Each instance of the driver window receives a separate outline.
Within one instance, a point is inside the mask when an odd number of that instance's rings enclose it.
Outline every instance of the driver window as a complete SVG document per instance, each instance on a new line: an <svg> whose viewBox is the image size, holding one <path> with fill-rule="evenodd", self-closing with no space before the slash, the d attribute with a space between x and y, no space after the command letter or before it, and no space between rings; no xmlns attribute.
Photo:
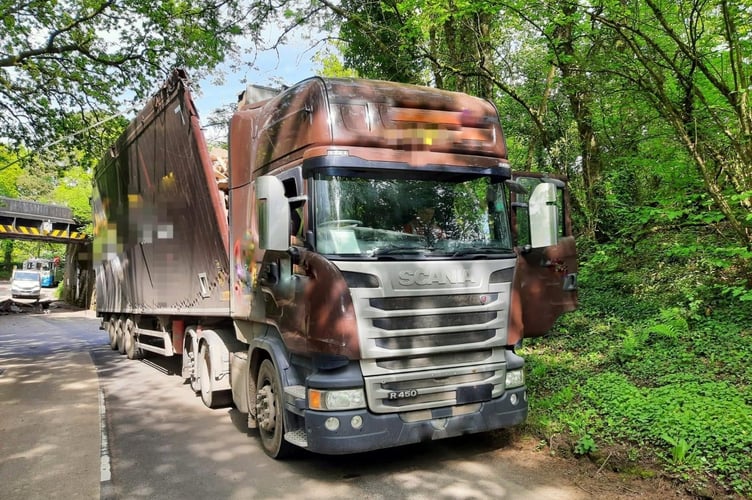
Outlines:
<svg viewBox="0 0 752 500"><path fill-rule="evenodd" d="M302 246L304 242L305 226L305 200L294 199L300 196L297 189L296 183L294 178L283 179L283 184L285 191L285 196L290 200L290 214L291 218L289 228L291 244L295 246Z"/></svg>
<svg viewBox="0 0 752 500"><path fill-rule="evenodd" d="M542 180L536 177L520 177L515 180L526 189L527 194L517 193L513 193L513 201L512 205L514 213L515 225L513 231L516 237L516 245L523 246L530 244L531 242L529 220L529 211L528 207L529 195ZM557 206L559 224L557 230L558 236L562 237L566 236L564 188L557 186L556 204Z"/></svg>

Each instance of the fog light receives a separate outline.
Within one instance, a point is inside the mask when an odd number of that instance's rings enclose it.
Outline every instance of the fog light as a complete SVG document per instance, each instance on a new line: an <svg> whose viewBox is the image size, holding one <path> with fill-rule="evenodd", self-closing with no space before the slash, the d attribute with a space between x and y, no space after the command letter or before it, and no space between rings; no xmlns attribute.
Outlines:
<svg viewBox="0 0 752 500"><path fill-rule="evenodd" d="M325 424L325 428L328 430L333 432L339 429L340 423L338 418L332 417L330 417L326 419Z"/></svg>
<svg viewBox="0 0 752 500"><path fill-rule="evenodd" d="M361 416L357 415L351 418L351 424L352 428L356 429L360 429L361 428L363 424L363 420Z"/></svg>
<svg viewBox="0 0 752 500"><path fill-rule="evenodd" d="M518 398L516 394L512 394L510 397L510 403L514 406L516 406L518 403Z"/></svg>

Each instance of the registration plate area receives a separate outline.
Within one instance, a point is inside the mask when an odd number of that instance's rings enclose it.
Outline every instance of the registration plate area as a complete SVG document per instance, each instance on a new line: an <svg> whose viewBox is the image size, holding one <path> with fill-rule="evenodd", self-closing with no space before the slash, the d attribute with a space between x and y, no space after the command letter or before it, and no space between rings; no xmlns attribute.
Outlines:
<svg viewBox="0 0 752 500"><path fill-rule="evenodd" d="M414 372L366 378L366 391L369 407L374 413L389 413L427 409L483 402L502 395L504 391L505 369L504 362L478 366L458 367L449 369Z"/></svg>

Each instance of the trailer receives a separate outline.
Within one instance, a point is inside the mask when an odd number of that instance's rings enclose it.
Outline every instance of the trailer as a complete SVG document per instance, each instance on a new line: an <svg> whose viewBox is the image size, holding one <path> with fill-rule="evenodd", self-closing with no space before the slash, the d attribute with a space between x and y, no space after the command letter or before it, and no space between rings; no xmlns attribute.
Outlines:
<svg viewBox="0 0 752 500"><path fill-rule="evenodd" d="M227 172L213 165L184 73L178 69L127 128L96 169L93 201L97 312L113 347L133 360L146 354L182 357L182 374L209 408L233 405L247 416L249 428L257 429L264 452L280 459L298 447L322 454L354 453L514 426L524 421L528 411L523 359L514 350L523 338L545 334L559 315L575 308L577 299L577 259L568 216L566 182L545 175L512 173L498 114L492 102L458 93L386 81L310 78L273 96L249 87L242 95L230 123Z"/></svg>

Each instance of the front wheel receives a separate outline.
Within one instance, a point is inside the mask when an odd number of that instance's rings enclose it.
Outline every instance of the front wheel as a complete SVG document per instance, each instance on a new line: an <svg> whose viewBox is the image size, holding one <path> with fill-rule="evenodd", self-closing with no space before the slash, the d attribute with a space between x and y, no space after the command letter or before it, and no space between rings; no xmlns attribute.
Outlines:
<svg viewBox="0 0 752 500"><path fill-rule="evenodd" d="M282 388L280 378L271 360L266 359L261 363L258 373L256 385L257 389L256 400L256 416L262 446L265 453L272 458L280 459L292 453L293 445L283 439L285 430L283 413Z"/></svg>

